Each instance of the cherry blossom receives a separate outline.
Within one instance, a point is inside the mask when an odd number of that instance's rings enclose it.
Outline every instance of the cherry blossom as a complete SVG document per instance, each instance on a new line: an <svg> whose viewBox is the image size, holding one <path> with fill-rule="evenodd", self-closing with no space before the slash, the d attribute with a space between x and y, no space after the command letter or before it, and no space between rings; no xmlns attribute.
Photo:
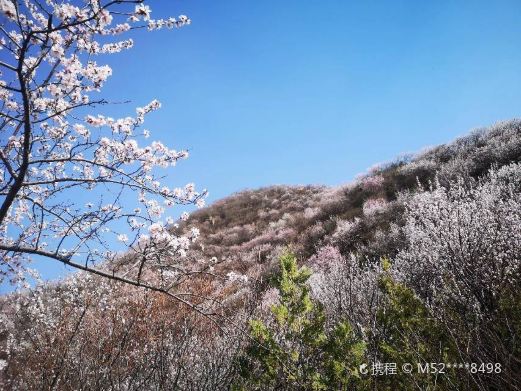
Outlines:
<svg viewBox="0 0 521 391"><path fill-rule="evenodd" d="M177 18L151 20L151 8L141 0L109 1L87 0L83 2L49 0L45 2L0 0L0 10L5 21L0 31L0 49L4 53L0 62L0 102L2 106L0 125L4 136L0 142L0 256L4 278L16 282L26 272L27 264L36 256L57 260L71 266L121 281L132 276L137 279L129 282L144 286L145 275L149 278L185 255L191 243L197 239L199 232L195 229L182 236L177 236L163 224L163 220L173 224L175 215L185 220L188 215L171 212L173 206L193 204L203 207L206 190L198 191L193 183L173 188L161 183L167 171L189 156L187 151L173 149L158 141L146 142L152 132L142 128L148 115L162 107L156 98L120 118L112 118L105 109L109 102L102 98L102 89L114 70L105 62L105 56L133 48L133 38L128 36L137 29L177 28L190 24L190 19L182 14ZM110 248L117 242L130 247L126 256L140 260L137 264L121 266L121 253ZM163 278L159 284L161 289L170 285Z"/></svg>

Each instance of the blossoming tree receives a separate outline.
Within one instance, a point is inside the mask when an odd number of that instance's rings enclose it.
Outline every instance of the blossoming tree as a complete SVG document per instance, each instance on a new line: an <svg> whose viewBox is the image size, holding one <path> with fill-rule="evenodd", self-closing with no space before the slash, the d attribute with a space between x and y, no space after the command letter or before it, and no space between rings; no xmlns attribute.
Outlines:
<svg viewBox="0 0 521 391"><path fill-rule="evenodd" d="M136 29L178 28L191 23L186 16L157 20L151 19L151 9L140 0L124 0L112 1L92 0L76 1L0 0L0 105L0 258L2 278L20 281L27 272L27 265L31 258L40 257L61 262L69 266L122 282L165 292L182 301L186 299L171 292L180 274L172 259L184 255L189 245L199 235L196 229L183 236L174 235L167 227L175 220L165 212L170 207L181 204L203 205L206 191L198 192L192 184L172 189L161 183L161 171L188 157L187 151L175 151L156 141L146 144L150 132L142 128L146 115L162 106L157 100L136 109L135 115L117 119L102 114L99 110L109 102L101 96L101 89L113 71L109 66L98 63L99 59L132 47L134 41L126 36ZM122 256L111 250L116 239L124 243L130 248L124 268L115 268Z"/></svg>

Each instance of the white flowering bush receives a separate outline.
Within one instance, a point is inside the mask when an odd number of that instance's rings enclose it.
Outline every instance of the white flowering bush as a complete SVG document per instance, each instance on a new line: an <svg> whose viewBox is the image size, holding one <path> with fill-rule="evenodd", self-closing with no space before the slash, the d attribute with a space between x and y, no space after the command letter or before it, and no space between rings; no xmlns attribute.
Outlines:
<svg viewBox="0 0 521 391"><path fill-rule="evenodd" d="M315 272L311 277L309 281L314 296L321 302L327 304L325 308L330 318L336 321L343 319L348 319L363 334L367 333L373 324L381 294L378 288L378 279L382 271L380 263L369 264L362 261L353 254L347 257L342 256L336 247L326 246L319 249L315 255L308 260L314 267Z"/></svg>
<svg viewBox="0 0 521 391"><path fill-rule="evenodd" d="M336 223L336 227L331 237L333 242L334 243L338 243L349 240L350 236L355 232L360 223L360 218L356 218L352 220L346 220L338 219Z"/></svg>
<svg viewBox="0 0 521 391"><path fill-rule="evenodd" d="M363 212L366 217L369 217L382 212L386 210L388 203L384 198L371 198L364 202L363 207Z"/></svg>
<svg viewBox="0 0 521 391"><path fill-rule="evenodd" d="M137 290L130 286L87 273L81 272L70 277L57 287L41 286L12 297L4 304L0 319L1 353L5 360L0 361L0 388L12 390L53 389L65 390L96 389L144 390L162 389L225 390L234 372L233 356L241 342L241 336L234 324L244 315L236 314L235 321L223 326L228 333L219 336L213 324L201 318L181 303L171 301L161 293Z"/></svg>
<svg viewBox="0 0 521 391"><path fill-rule="evenodd" d="M408 248L398 254L395 269L400 270L406 280L434 305L438 302L456 302L466 306L473 313L480 313L492 310L503 289L519 281L521 261L521 191L521 165L513 164L497 170L491 170L487 178L479 182L466 183L462 180L452 183L450 187L436 186L430 191L419 193L406 202L406 224L404 229L408 244Z"/></svg>
<svg viewBox="0 0 521 391"><path fill-rule="evenodd" d="M164 172L188 157L188 151L171 149L158 141L147 142L150 132L143 127L147 115L162 106L156 98L125 118L113 118L103 113L101 108L110 103L102 96L102 88L112 73L111 66L102 63L106 56L132 48L134 42L130 36L135 29L179 28L191 23L187 16L157 20L151 19L151 9L140 0L114 1L87 0L82 2L49 0L45 2L2 0L0 4L2 23L0 30L0 106L0 259L3 275L16 282L22 280L28 260L35 256L56 260L73 267L136 285L154 284L162 289L170 285L166 274L156 275L152 280L143 281L147 270L161 270L175 257L183 256L199 234L196 228L183 236L175 236L168 227L175 220L168 211L172 206L191 204L204 205L205 191L197 191L192 183L172 189L161 182ZM130 247L130 255L135 261L129 270L110 270L111 262L119 257L112 249L116 240ZM94 267L105 260L103 268ZM87 197L89 202L78 202Z"/></svg>
<svg viewBox="0 0 521 391"><path fill-rule="evenodd" d="M487 175L477 180L469 178L460 178L445 185L436 184L428 191L420 192L405 200L406 207L404 232L407 243L405 248L397 254L393 270L396 279L400 280L415 291L425 304L432 315L454 342L457 354L468 362L500 362L505 375L491 379L478 375L472 377L477 389L488 389L492 383L498 388L519 388L519 361L510 359L519 356L521 349L519 338L521 319L521 231L521 166L518 162L488 171Z"/></svg>

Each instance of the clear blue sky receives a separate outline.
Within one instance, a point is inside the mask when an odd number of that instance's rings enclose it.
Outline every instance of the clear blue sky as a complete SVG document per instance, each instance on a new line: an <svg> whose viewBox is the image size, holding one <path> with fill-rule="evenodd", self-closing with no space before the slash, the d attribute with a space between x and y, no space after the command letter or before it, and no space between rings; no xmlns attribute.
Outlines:
<svg viewBox="0 0 521 391"><path fill-rule="evenodd" d="M191 181L210 190L210 202L241 189L276 184L342 184L375 163L388 160L403 152L416 151L426 146L445 142L476 128L521 115L521 1L398 1L323 1L177 0L149 2L156 18L184 13L192 18L192 25L177 31L158 31L137 36L134 50L111 58L115 73L105 90L115 97L131 98L139 105L156 96L163 104L163 108L151 116L148 124L153 136L172 146L191 148L192 157L171 172L172 183Z"/></svg>
<svg viewBox="0 0 521 391"><path fill-rule="evenodd" d="M172 1L150 1L154 19L187 13L193 24L177 31L139 32L133 50L109 57L114 73L104 89L108 97L115 100L132 99L132 105L113 107L113 114L133 114L133 109L157 97L164 107L149 116L146 124L155 138L174 148L191 148L191 158L172 170L167 181L171 187L191 182L210 191L210 202L242 189L277 184L317 184L336 185L347 182L373 164L391 159L402 153L449 141L478 127L521 116L521 1L514 1L392 0L369 1L225 0L176 0ZM45 268L45 276L56 275L57 270Z"/></svg>

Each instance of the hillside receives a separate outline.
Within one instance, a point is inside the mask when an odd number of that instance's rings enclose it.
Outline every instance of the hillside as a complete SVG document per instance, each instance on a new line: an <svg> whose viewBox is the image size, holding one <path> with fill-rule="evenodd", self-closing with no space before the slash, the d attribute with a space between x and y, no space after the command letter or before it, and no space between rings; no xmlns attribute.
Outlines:
<svg viewBox="0 0 521 391"><path fill-rule="evenodd" d="M281 345L295 349L298 359L288 359L307 384L309 365L317 367L324 384L349 384L351 389L376 389L371 380L343 382L321 366L337 353L347 360L358 355L311 344L296 333L285 334L270 314L270 304L285 303L279 275L281 254L294 254L300 266L309 265L315 274L286 281L305 299L310 286L311 298L320 312L321 323L314 323L315 312L296 312L296 317L323 329L328 337L342 320L348 322L352 340L360 344L364 363L374 359L401 362L420 359L502 363L504 377L481 373L453 374L437 382L428 377L397 377L380 383L389 389L406 389L414 384L421 389L515 389L521 385L521 359L520 268L521 120L513 120L475 131L452 142L375 167L352 182L338 187L312 186L276 186L239 192L195 212L172 231L179 234L198 227L201 236L192 246L186 258L168 260L173 268L198 271L183 275L174 291L194 298L197 307L219 315L210 321L165 296L79 273L59 284L44 284L30 291L2 297L2 373L0 383L6 389L30 390L43 383L43 389L112 389L226 390L233 384L249 389L311 389L294 383L276 363L285 356L257 360L251 344L256 334L246 338L249 318L260 318L274 334L265 333L261 342L271 341L273 352ZM134 260L123 257L117 268L127 268ZM253 380L241 372L244 368L258 377ZM277 369L266 371L267 361ZM263 373L273 376L264 380Z"/></svg>
<svg viewBox="0 0 521 391"><path fill-rule="evenodd" d="M476 179L483 176L490 168L521 161L521 121L515 120L479 129L450 143L432 148L415 155L401 157L396 160L372 169L352 182L342 186L332 188L321 186L276 186L255 190L247 190L234 194L192 214L187 222L181 222L180 231L192 226L201 229L201 238L193 248L199 257L209 258L214 257L235 260L231 266L242 269L241 264L248 257L256 257L258 261L270 258L276 248L289 245L303 259L309 259L322 245L331 244L338 246L343 256L353 252L377 261L382 256L394 257L403 244L403 238L398 237L391 230L393 225L403 226L403 202L398 200L400 194L417 191L421 188L428 189L435 180L444 186L457 178L463 176Z"/></svg>

